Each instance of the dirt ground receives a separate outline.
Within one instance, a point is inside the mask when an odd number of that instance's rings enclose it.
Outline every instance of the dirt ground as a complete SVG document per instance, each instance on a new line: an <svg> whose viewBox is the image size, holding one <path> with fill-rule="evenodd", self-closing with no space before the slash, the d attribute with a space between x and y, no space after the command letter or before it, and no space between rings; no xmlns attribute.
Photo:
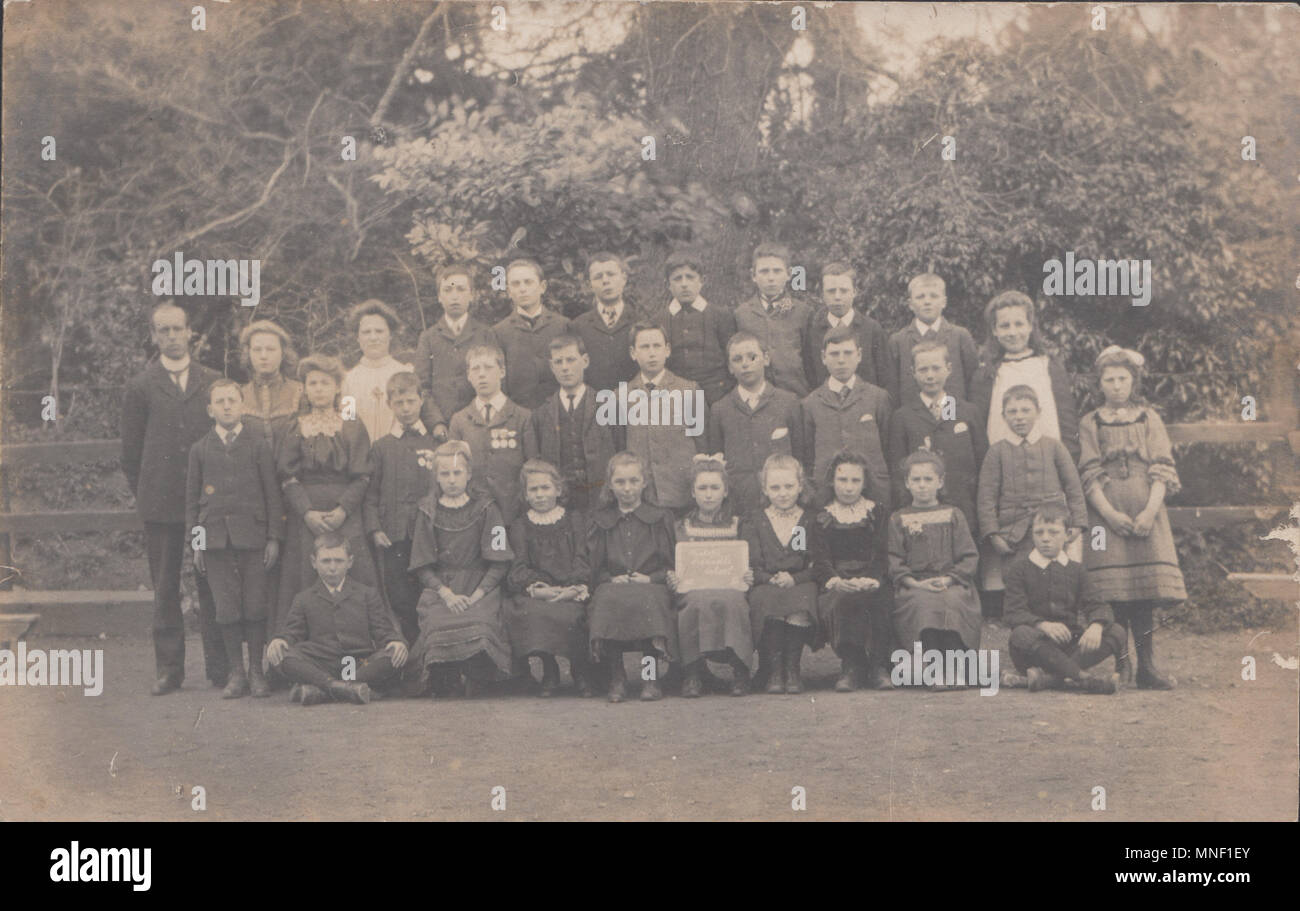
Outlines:
<svg viewBox="0 0 1300 911"><path fill-rule="evenodd" d="M779 819L864 820L1296 820L1297 811L1297 673L1271 660L1297 654L1294 630L1197 636L1162 630L1156 641L1163 669L1179 678L1179 688L1166 694L1126 689L1113 698L1005 690L990 698L975 691L933 693L911 690L838 694L829 690L837 664L828 650L804 661L812 687L801 696L709 697L614 705L567 695L544 701L523 693L448 700L391 700L363 706L291 706L284 690L267 700L224 701L204 681L197 638L190 636L186 687L170 697L152 698L153 652L147 639L32 639L28 648L105 648L106 680L103 695L88 698L75 688L7 687L0 691L0 820L640 820ZM1240 679L1244 655L1256 656L1258 680ZM984 646L1004 646L1006 630L987 628ZM192 810L192 787L206 791L206 810ZM804 788L806 811L791 809L795 787ZM1097 786L1105 788L1106 810L1091 809ZM496 787L505 788L505 810L490 807Z"/></svg>

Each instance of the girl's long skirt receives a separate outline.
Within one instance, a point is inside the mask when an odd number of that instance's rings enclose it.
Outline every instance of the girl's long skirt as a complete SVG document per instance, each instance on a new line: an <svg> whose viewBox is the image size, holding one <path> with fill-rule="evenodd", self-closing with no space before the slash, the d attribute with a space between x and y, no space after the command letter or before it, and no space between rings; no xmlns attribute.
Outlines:
<svg viewBox="0 0 1300 911"><path fill-rule="evenodd" d="M435 590L424 588L417 606L420 635L413 652L417 666L427 671L431 665L464 661L482 652L487 656L499 679L508 678L511 672L511 652L501 618L501 596L499 588L490 592L462 613L455 613L448 608Z"/></svg>
<svg viewBox="0 0 1300 911"><path fill-rule="evenodd" d="M1187 598L1166 508L1161 507L1148 537L1126 537L1107 525L1106 547L1102 550L1085 549L1083 561L1100 598L1110 602L1145 600L1177 602ZM1116 509L1130 516L1135 516L1145 508L1150 492L1150 483L1145 471L1130 471L1127 478L1109 477L1104 494ZM1089 525L1106 525L1089 505Z"/></svg>
<svg viewBox="0 0 1300 911"><path fill-rule="evenodd" d="M669 592L665 585L650 583L604 583L597 588L591 602L589 614L589 636L593 644L598 640L637 641L663 637L668 661L675 661L678 654L676 619L671 609Z"/></svg>
<svg viewBox="0 0 1300 911"><path fill-rule="evenodd" d="M886 647L889 643L874 643L872 634L871 611L881 609L876 593L836 592L823 592L818 599L818 624L825 642L831 645L837 656L856 655L860 650L873 651Z"/></svg>
<svg viewBox="0 0 1300 911"><path fill-rule="evenodd" d="M806 613L815 623L817 619L817 586L812 582L798 583L790 588L782 588L769 584L756 585L750 592L749 601L751 629L762 632L765 622L770 619L782 620L795 614Z"/></svg>
<svg viewBox="0 0 1300 911"><path fill-rule="evenodd" d="M749 606L744 593L726 589L707 589L688 592L678 598L682 606L676 617L682 661L689 664L707 656L731 650L746 667L751 670L754 649L750 618Z"/></svg>
<svg viewBox="0 0 1300 911"><path fill-rule="evenodd" d="M315 583L317 575L311 564L312 549L315 537L302 518L291 512L288 516L284 549L277 567L272 569L279 574L277 603L268 613L268 633L274 634L297 594ZM347 516L337 533L349 539L354 562L348 576L355 581L373 588L379 589L378 578L366 538L361 511ZM309 497L313 509L328 511L336 506L339 498L346 490L347 484L330 482L326 483L303 483L302 487Z"/></svg>
<svg viewBox="0 0 1300 911"><path fill-rule="evenodd" d="M511 649L517 659L526 660L529 655L543 653L582 662L589 649L586 609L582 603L575 601L550 601L523 596L516 596L506 601L506 623Z"/></svg>
<svg viewBox="0 0 1300 911"><path fill-rule="evenodd" d="M973 587L954 582L943 593L914 588L899 588L895 591L894 624L899 647L910 650L920 639L920 634L923 629L949 630L958 633L965 648L979 649L981 634L981 612L978 597Z"/></svg>

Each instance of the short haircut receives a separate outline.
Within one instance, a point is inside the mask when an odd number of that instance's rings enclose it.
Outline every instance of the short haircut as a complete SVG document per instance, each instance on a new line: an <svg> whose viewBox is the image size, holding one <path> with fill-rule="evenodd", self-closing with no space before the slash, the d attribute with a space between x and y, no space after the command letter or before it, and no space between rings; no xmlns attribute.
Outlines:
<svg viewBox="0 0 1300 911"><path fill-rule="evenodd" d="M1039 522L1050 523L1059 522L1068 529L1069 525L1069 516L1066 507L1060 504L1050 503L1038 507L1034 512L1032 518L1033 525Z"/></svg>
<svg viewBox="0 0 1300 911"><path fill-rule="evenodd" d="M613 252L606 250L601 250L593 253L588 257L587 264L587 271L589 276L592 266L597 263L612 262L617 264L625 276L628 274L628 268L626 263L622 256Z"/></svg>
<svg viewBox="0 0 1300 911"><path fill-rule="evenodd" d="M576 347L580 355L587 354L585 343L579 335L561 334L551 339L548 345L548 351L552 355L561 350L568 347Z"/></svg>
<svg viewBox="0 0 1300 911"><path fill-rule="evenodd" d="M791 254L789 248L781 244L765 242L757 245L754 250L751 259L751 269L755 266L760 258L770 257L779 258L788 269L791 261Z"/></svg>
<svg viewBox="0 0 1300 911"><path fill-rule="evenodd" d="M150 311L149 323L151 331L154 327L154 318L160 311L170 308L174 308L180 311L185 318L185 326L190 327L190 317L188 311L174 300L170 299L166 299L153 307Z"/></svg>
<svg viewBox="0 0 1300 911"><path fill-rule="evenodd" d="M799 460L793 456L778 453L770 455L766 458L760 471L760 486L765 489L769 473L776 470L791 470L795 472L798 485L802 491L805 485L805 480L803 467Z"/></svg>
<svg viewBox="0 0 1300 911"><path fill-rule="evenodd" d="M741 331L734 333L728 340L726 346L726 354L729 360L732 348L736 345L747 342L755 342L765 354L768 350L763 340L756 335L747 331Z"/></svg>
<svg viewBox="0 0 1300 911"><path fill-rule="evenodd" d="M234 380L227 377L221 377L214 381L209 388L208 393L208 400L210 405L211 401L212 391L219 388L232 387L239 393L241 400L243 399L242 386Z"/></svg>
<svg viewBox="0 0 1300 911"><path fill-rule="evenodd" d="M837 260L825 264L822 268L822 273L823 283L826 277L831 276L847 275L851 281L855 279L855 274L852 266L842 261Z"/></svg>
<svg viewBox="0 0 1300 911"><path fill-rule="evenodd" d="M946 363L951 367L951 354L947 345L933 338L928 338L919 342L912 347L913 363L915 367L915 359L917 355L934 351L940 351L944 354Z"/></svg>
<svg viewBox="0 0 1300 911"><path fill-rule="evenodd" d="M914 276L908 283L909 296L917 286L925 284L937 284L943 288L946 294L946 283L942 277L932 272L927 272Z"/></svg>
<svg viewBox="0 0 1300 911"><path fill-rule="evenodd" d="M846 326L840 326L829 329L824 335L821 348L823 354L831 344L846 342L852 342L859 351L861 351L861 342L853 328Z"/></svg>
<svg viewBox="0 0 1300 911"><path fill-rule="evenodd" d="M912 467L921 464L932 464L941 478L945 476L945 465L941 456L932 451L923 449L912 452L901 462L901 470L905 480L909 474Z"/></svg>
<svg viewBox="0 0 1300 911"><path fill-rule="evenodd" d="M282 351L281 372L284 377L293 377L299 358L288 332L276 322L266 319L260 319L252 322L241 331L239 337L241 364L246 370L251 370L250 350L253 337L260 334L269 334L278 338Z"/></svg>
<svg viewBox="0 0 1300 911"><path fill-rule="evenodd" d="M377 315L384 319L388 325L391 335L396 336L402 330L402 322L394 309L382 300L376 299L370 299L352 307L348 313L348 323L351 333L355 337L359 331L360 322L366 315Z"/></svg>
<svg viewBox="0 0 1300 911"><path fill-rule="evenodd" d="M467 350L465 356L465 365L468 368L472 360L477 357L488 356L494 357L498 365L504 370L505 368L505 358L504 353L501 348L495 345L476 345Z"/></svg>
<svg viewBox="0 0 1300 911"><path fill-rule="evenodd" d="M526 493L528 475L542 474L551 478L556 487L559 497L563 498L566 492L566 486L559 470L550 462L540 459L528 459L521 467L519 477L521 497Z"/></svg>
<svg viewBox="0 0 1300 911"><path fill-rule="evenodd" d="M353 556L352 546L347 536L336 531L330 531L314 537L311 556L316 557L321 550L342 547L349 557Z"/></svg>
<svg viewBox="0 0 1300 911"><path fill-rule="evenodd" d="M438 267L435 271L436 284L440 286L447 278L459 275L465 276L472 291L474 284L474 276L472 267L468 263L460 262L453 262Z"/></svg>
<svg viewBox="0 0 1300 911"><path fill-rule="evenodd" d="M1027 400L1032 401L1036 408L1041 408L1038 396L1034 389L1028 385L1020 384L1011 387L1004 394L1002 398L1002 409L1005 410L1007 406L1011 401L1018 400Z"/></svg>
<svg viewBox="0 0 1300 911"><path fill-rule="evenodd" d="M668 343L668 335L663 326L657 323L645 321L638 321L631 327L628 337L630 347L635 348L640 334L649 331L657 331L662 335L666 346Z"/></svg>
<svg viewBox="0 0 1300 911"><path fill-rule="evenodd" d="M337 386L341 387L344 374L342 363L334 356L318 353L314 353L300 360L297 370L297 376L300 381L305 381L308 375L313 372L320 372L331 376Z"/></svg>
<svg viewBox="0 0 1300 911"><path fill-rule="evenodd" d="M419 396L421 392L418 379L414 373L408 370L404 370L395 373L389 378L386 384L386 398L391 401L394 396L401 393L414 392Z"/></svg>
<svg viewBox="0 0 1300 911"><path fill-rule="evenodd" d="M689 267L702 277L704 275L703 258L698 251L691 249L679 249L669 254L665 261L664 268L665 279L671 277L672 273L681 267Z"/></svg>
<svg viewBox="0 0 1300 911"><path fill-rule="evenodd" d="M530 268L534 271L539 282L544 280L544 272L539 262L531 257L516 257L508 262L506 269L507 278L510 271L515 268L521 266Z"/></svg>

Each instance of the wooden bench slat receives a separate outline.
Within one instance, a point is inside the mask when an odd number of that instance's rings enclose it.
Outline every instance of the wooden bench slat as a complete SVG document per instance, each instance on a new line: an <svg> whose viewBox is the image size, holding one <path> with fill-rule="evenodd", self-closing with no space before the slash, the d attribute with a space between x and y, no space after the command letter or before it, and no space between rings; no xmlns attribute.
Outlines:
<svg viewBox="0 0 1300 911"><path fill-rule="evenodd" d="M0 591L0 612L15 607L81 606L98 606L144 604L153 604L153 592L149 590L61 590L39 591L17 590L13 591Z"/></svg>
<svg viewBox="0 0 1300 911"><path fill-rule="evenodd" d="M6 444L0 448L0 464L21 465L83 463L107 461L118 462L121 456L121 441L117 439L97 440Z"/></svg>
<svg viewBox="0 0 1300 911"><path fill-rule="evenodd" d="M25 513L0 513L0 532L25 533L108 531L141 531L144 525L135 510L89 510L80 511Z"/></svg>
<svg viewBox="0 0 1300 911"><path fill-rule="evenodd" d="M1202 507L1179 506L1167 508L1171 524L1175 527L1200 529L1221 527L1247 521L1266 520L1286 510L1285 506L1224 506Z"/></svg>
<svg viewBox="0 0 1300 911"><path fill-rule="evenodd" d="M1300 581L1283 573L1231 573L1227 576L1228 580L1242 585L1256 597L1267 600L1300 601Z"/></svg>

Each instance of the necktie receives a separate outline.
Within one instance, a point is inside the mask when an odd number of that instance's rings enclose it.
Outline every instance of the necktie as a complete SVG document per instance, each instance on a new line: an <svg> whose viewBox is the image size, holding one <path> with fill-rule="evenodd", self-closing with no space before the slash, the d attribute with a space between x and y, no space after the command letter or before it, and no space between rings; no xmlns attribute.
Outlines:
<svg viewBox="0 0 1300 911"><path fill-rule="evenodd" d="M942 400L936 400L930 404L929 409L931 413L936 420L942 420Z"/></svg>
<svg viewBox="0 0 1300 911"><path fill-rule="evenodd" d="M489 404L484 404L484 419L486 423L490 423L492 414L492 406Z"/></svg>
<svg viewBox="0 0 1300 911"><path fill-rule="evenodd" d="M847 398L851 388L847 385L843 385L840 389L837 394L840 402L843 403Z"/></svg>
<svg viewBox="0 0 1300 911"><path fill-rule="evenodd" d="M647 382L645 386L647 393L653 392L657 386L652 382Z"/></svg>
<svg viewBox="0 0 1300 911"><path fill-rule="evenodd" d="M569 394L565 396L568 403L566 407L567 412L571 414L573 413L576 407L576 394Z"/></svg>
<svg viewBox="0 0 1300 911"><path fill-rule="evenodd" d="M182 382L182 377L186 370L172 371L169 370L168 372L171 379L176 386L183 392L185 388Z"/></svg>
<svg viewBox="0 0 1300 911"><path fill-rule="evenodd" d="M604 310L603 315L608 328L613 328L616 322L616 313L612 310Z"/></svg>

